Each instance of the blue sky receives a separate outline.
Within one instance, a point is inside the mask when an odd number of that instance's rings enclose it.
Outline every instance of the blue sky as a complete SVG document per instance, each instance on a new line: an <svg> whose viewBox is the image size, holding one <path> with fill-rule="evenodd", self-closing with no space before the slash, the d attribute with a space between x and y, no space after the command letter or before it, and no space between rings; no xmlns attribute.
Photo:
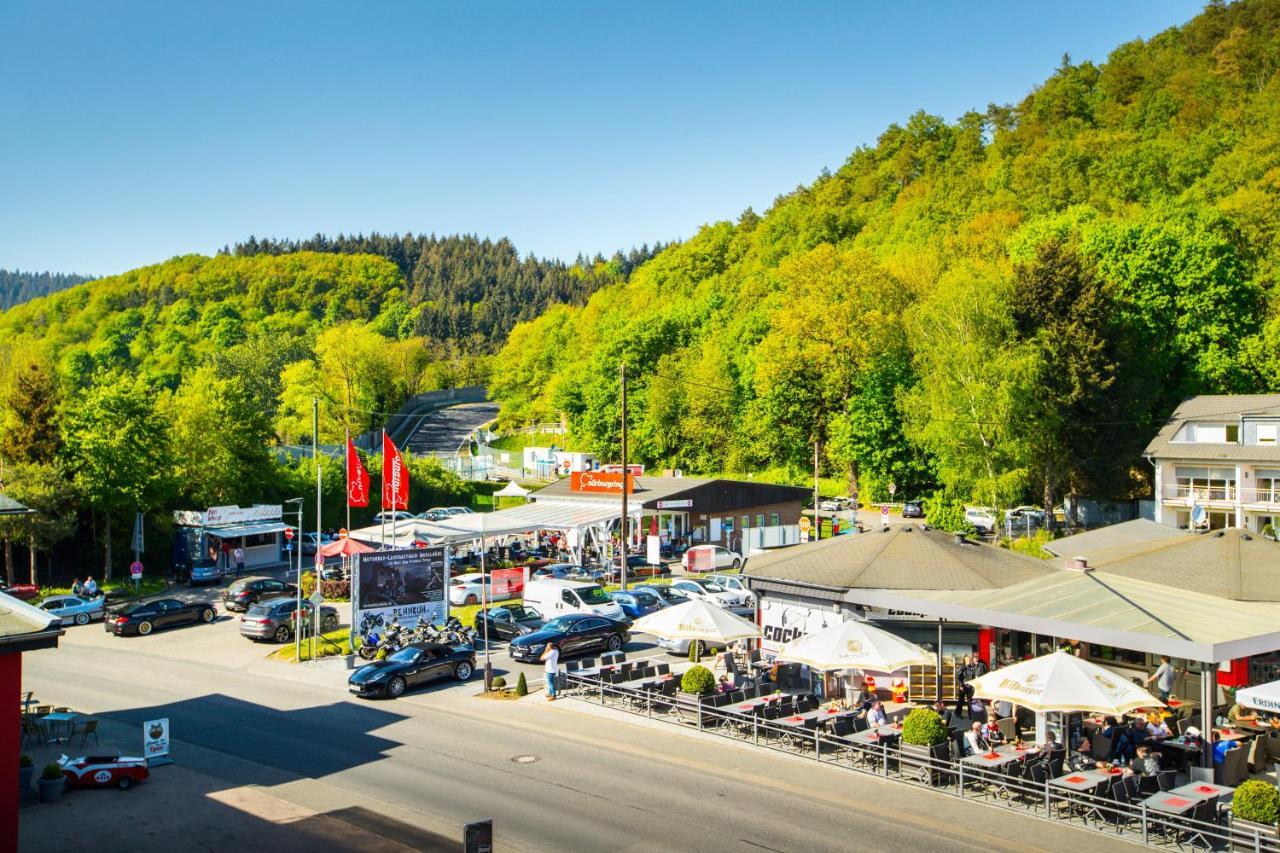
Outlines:
<svg viewBox="0 0 1280 853"><path fill-rule="evenodd" d="M774 197L843 162L849 152L920 108L954 119L969 108L1018 100L1056 67L1062 54L1101 61L1120 42L1151 35L1196 15L1202 3L1182 0L1078 0L1070 4L915 2L892 4L847 3L259 2L66 3L55 0L6 0L0 14L0 267L108 274L190 252L209 253L249 235L287 237L354 231L469 233L511 237L522 252L562 257L690 236L701 224L768 207Z"/></svg>

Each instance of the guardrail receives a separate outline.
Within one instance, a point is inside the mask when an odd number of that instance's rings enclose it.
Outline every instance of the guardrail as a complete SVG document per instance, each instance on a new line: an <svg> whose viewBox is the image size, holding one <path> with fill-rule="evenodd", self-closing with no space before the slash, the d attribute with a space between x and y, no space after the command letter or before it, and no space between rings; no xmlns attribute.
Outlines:
<svg viewBox="0 0 1280 853"><path fill-rule="evenodd" d="M608 684L603 679L562 671L563 691L569 697L730 739L851 771L893 780L940 794L987 805L1016 809L1030 817L1067 823L1088 830L1107 832L1149 846L1168 846L1280 853L1280 839L1273 828L1269 833L1233 821L1221 803L1210 799L1187 815L1165 814L1138 802L1126 801L1116 794L1101 795L1054 786L1053 781L1014 774L1013 766L1031 773L1027 758L1010 763L1010 770L986 768L962 761L901 751L895 739L885 738L873 745L833 735L820 729L781 724L758 713L742 713L706 706L650 690L636 690Z"/></svg>
<svg viewBox="0 0 1280 853"><path fill-rule="evenodd" d="M468 403L485 402L488 398L485 386L467 386L459 388L446 389L415 395L407 400L395 414L389 416L385 425L387 433L398 446L405 438L404 431L417 425L415 419L424 414L423 409L430 411L447 406ZM357 446L364 450L380 452L380 443L383 430L373 430L361 434L353 439Z"/></svg>

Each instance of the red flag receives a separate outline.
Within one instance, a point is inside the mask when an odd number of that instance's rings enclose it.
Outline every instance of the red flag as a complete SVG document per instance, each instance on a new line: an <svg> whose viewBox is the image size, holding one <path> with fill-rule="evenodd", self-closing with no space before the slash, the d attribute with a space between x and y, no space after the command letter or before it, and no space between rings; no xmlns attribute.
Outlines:
<svg viewBox="0 0 1280 853"><path fill-rule="evenodd" d="M347 501L349 506L358 507L368 507L370 480L369 475L358 454L353 442L348 437L347 444Z"/></svg>
<svg viewBox="0 0 1280 853"><path fill-rule="evenodd" d="M383 477L382 510L408 510L409 482L408 472L398 450L384 433L383 450Z"/></svg>

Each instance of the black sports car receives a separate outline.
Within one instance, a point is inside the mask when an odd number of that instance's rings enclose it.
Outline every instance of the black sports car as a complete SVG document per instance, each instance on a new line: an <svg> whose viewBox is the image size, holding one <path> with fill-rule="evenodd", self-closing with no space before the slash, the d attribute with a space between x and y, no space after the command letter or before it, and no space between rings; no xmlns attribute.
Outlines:
<svg viewBox="0 0 1280 853"><path fill-rule="evenodd" d="M186 624L213 622L217 614L215 605L207 602L186 603L176 599L160 599L141 603L136 603L108 613L104 620L105 631L118 635L149 635L154 630Z"/></svg>
<svg viewBox="0 0 1280 853"><path fill-rule="evenodd" d="M535 609L517 604L508 604L477 612L474 625L478 634L483 637L492 637L496 639L509 639L541 629L547 620Z"/></svg>
<svg viewBox="0 0 1280 853"><path fill-rule="evenodd" d="M628 629L631 623L591 614L569 614L553 619L537 631L512 638L509 648L509 655L516 661L537 661L548 643L556 643L563 658L600 651L616 651L621 649L629 639Z"/></svg>
<svg viewBox="0 0 1280 853"><path fill-rule="evenodd" d="M357 669L349 679L349 692L362 696L382 696L395 699L408 689L442 677L451 677L461 681L469 680L475 669L475 651L470 645L448 645L436 643L413 643L383 660L370 663Z"/></svg>

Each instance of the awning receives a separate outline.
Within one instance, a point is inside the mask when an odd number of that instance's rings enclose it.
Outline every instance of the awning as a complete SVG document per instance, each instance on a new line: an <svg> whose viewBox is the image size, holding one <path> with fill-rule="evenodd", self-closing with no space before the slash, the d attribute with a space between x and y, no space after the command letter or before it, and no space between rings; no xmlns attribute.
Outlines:
<svg viewBox="0 0 1280 853"><path fill-rule="evenodd" d="M205 527L205 533L224 539L280 532L289 529L291 525L278 521L218 527Z"/></svg>
<svg viewBox="0 0 1280 853"><path fill-rule="evenodd" d="M1048 576L996 590L848 590L846 602L908 611L932 617L1016 630L1204 662L1217 663L1280 649L1280 604L1241 602L1097 571L1060 570Z"/></svg>
<svg viewBox="0 0 1280 853"><path fill-rule="evenodd" d="M387 526L385 533L388 544L411 544L414 539L439 544L449 544L524 533L537 530L581 531L610 521L618 517L618 512L608 507L580 503L544 501L492 512L459 514L439 521L408 519ZM380 524L351 531L349 535L364 542L382 543L384 532Z"/></svg>

